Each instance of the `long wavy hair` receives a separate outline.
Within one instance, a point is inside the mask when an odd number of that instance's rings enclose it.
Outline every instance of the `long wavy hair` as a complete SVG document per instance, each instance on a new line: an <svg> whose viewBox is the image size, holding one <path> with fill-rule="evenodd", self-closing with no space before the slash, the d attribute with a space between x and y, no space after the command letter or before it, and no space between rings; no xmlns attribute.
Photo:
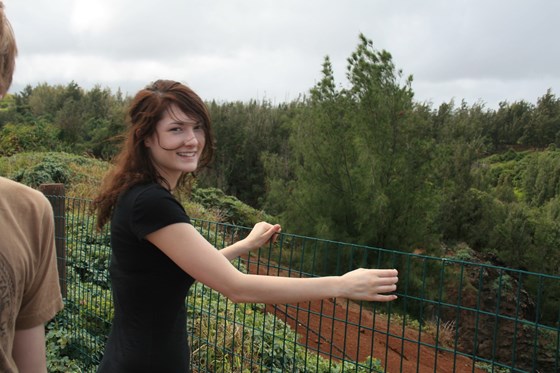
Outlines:
<svg viewBox="0 0 560 373"><path fill-rule="evenodd" d="M213 158L215 144L209 114L206 106L200 97L191 89L185 85L175 81L165 80L158 80L138 92L129 106L127 117L128 129L122 149L115 159L114 166L104 178L98 195L93 202L93 208L97 213L97 226L99 230L110 220L114 206L120 194L135 185L150 182L161 183L169 187L169 183L157 170L152 161L148 149L143 142L154 133L158 122L173 103L184 113L201 122L205 133L205 145L200 158L197 170L207 166ZM183 173L176 184L178 189L190 188L193 179L195 175L190 173Z"/></svg>

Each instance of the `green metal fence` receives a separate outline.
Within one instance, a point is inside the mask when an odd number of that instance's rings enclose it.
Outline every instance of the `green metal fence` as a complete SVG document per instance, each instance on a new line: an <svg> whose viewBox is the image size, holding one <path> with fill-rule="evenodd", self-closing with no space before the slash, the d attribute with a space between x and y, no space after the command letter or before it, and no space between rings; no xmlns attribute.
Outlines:
<svg viewBox="0 0 560 373"><path fill-rule="evenodd" d="M505 268L475 262L467 249L452 258L440 258L298 236L283 233L277 243L234 262L241 271L278 276L310 277L341 274L359 267L386 267L399 269L398 300L386 304L348 301L343 298L286 305L235 304L214 291L198 283L194 285L186 302L193 371L200 372L554 372L560 371L560 277ZM65 298L65 308L48 327L59 353L74 364L76 371L94 371L102 355L112 316L110 285L107 270L110 254L108 231L96 232L88 200L48 196L54 206L61 282ZM247 228L193 219L193 224L216 247L224 246L248 233Z"/></svg>

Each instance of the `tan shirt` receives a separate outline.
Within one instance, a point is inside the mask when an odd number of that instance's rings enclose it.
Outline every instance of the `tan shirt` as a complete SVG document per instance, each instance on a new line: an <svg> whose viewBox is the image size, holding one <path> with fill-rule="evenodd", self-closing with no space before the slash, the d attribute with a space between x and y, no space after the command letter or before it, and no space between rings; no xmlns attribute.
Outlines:
<svg viewBox="0 0 560 373"><path fill-rule="evenodd" d="M12 356L13 341L15 330L31 328L47 322L63 307L56 264L56 254L54 238L54 221L52 208L49 202L43 194L33 189L0 176L0 372L8 372L17 371Z"/></svg>

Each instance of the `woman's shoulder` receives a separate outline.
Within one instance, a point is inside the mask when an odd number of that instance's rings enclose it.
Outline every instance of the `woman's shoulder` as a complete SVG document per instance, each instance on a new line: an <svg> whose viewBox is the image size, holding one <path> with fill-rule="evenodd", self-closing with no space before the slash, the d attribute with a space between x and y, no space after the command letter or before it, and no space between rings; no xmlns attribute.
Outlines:
<svg viewBox="0 0 560 373"><path fill-rule="evenodd" d="M132 187L122 195L121 201L126 205L139 207L139 206L155 208L155 209L162 208L165 206L182 206L179 202L168 189L157 183L151 183L139 184Z"/></svg>
<svg viewBox="0 0 560 373"><path fill-rule="evenodd" d="M159 184L154 182L138 184L132 187L122 195L126 198L131 198L135 199L141 196L144 197L153 197L155 196L168 197L173 195L169 191Z"/></svg>
<svg viewBox="0 0 560 373"><path fill-rule="evenodd" d="M149 182L147 183L139 184L132 188L136 188L140 191L147 192L153 191L158 192L166 192L164 193L170 194L169 190L164 187L160 184L156 182Z"/></svg>

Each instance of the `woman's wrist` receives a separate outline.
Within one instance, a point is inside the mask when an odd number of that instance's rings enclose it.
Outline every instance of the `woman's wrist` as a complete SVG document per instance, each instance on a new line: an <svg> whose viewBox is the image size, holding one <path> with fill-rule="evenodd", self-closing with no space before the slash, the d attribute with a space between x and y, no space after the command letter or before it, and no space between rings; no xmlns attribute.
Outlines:
<svg viewBox="0 0 560 373"><path fill-rule="evenodd" d="M221 250L222 254L228 258L229 260L233 260L241 255L246 253L250 251L250 248L248 244L245 240L240 240L226 247Z"/></svg>
<svg viewBox="0 0 560 373"><path fill-rule="evenodd" d="M336 298L342 297L343 298L345 297L343 293L344 286L342 284L344 280L342 276L330 276L332 277L328 277L332 280L333 297Z"/></svg>
<svg viewBox="0 0 560 373"><path fill-rule="evenodd" d="M236 247L236 251L240 254L246 253L252 250L252 247L250 246L250 242L245 238L235 243Z"/></svg>

